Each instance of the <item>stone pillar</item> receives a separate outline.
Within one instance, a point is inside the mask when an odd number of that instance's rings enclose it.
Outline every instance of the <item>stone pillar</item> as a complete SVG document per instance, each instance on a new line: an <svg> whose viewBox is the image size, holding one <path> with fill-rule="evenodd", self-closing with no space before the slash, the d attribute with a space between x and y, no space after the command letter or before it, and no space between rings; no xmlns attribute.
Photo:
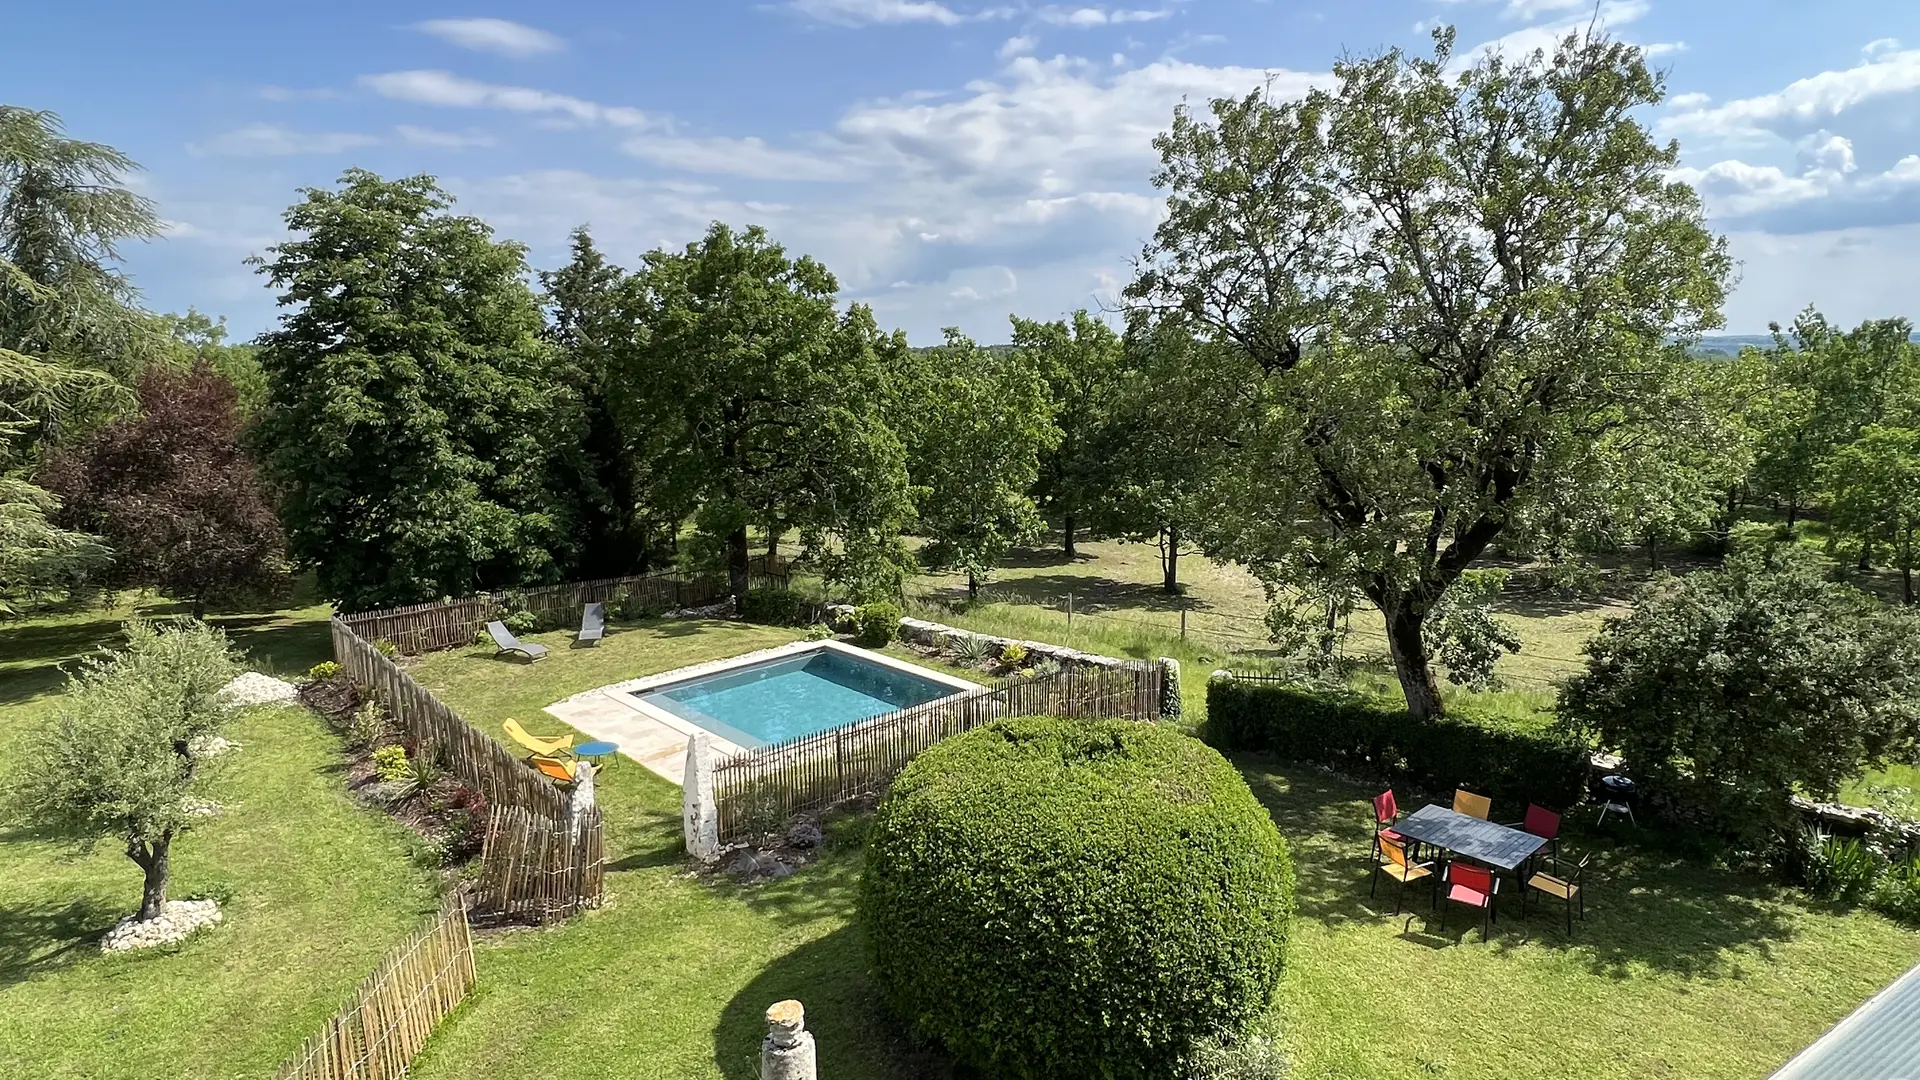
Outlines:
<svg viewBox="0 0 1920 1080"><path fill-rule="evenodd" d="M761 1080L817 1080L816 1056L813 1034L804 1030L804 1008L798 1000L785 1000L770 1006L766 1012L768 1032L763 1042L760 1071Z"/></svg>
<svg viewBox="0 0 1920 1080"><path fill-rule="evenodd" d="M683 826L686 849L695 859L711 862L719 857L717 804L714 797L713 752L710 737L704 733L689 738L683 782Z"/></svg>
<svg viewBox="0 0 1920 1080"><path fill-rule="evenodd" d="M1180 664L1176 659L1168 657L1158 657L1157 662L1161 672L1162 683L1159 705L1159 714L1162 719L1176 720L1182 715L1181 674Z"/></svg>
<svg viewBox="0 0 1920 1080"><path fill-rule="evenodd" d="M575 780L569 796L567 815L569 832L576 833L582 830L582 822L586 812L594 807L596 801L594 785L594 766L589 761L579 761L576 765Z"/></svg>

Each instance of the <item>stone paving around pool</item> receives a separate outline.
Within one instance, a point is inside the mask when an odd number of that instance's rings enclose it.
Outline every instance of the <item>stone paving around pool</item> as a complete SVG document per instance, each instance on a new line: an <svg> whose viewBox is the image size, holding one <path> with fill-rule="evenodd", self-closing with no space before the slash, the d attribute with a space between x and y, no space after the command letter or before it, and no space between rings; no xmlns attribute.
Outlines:
<svg viewBox="0 0 1920 1080"><path fill-rule="evenodd" d="M644 712L635 702L632 691L666 684L762 660L778 658L817 647L819 643L802 641L595 688L546 707L544 711L593 739L611 742L620 747L620 755L631 759L678 786L684 782L686 749L689 739L697 734L708 734L717 757L744 752L740 746L693 724L658 710Z"/></svg>

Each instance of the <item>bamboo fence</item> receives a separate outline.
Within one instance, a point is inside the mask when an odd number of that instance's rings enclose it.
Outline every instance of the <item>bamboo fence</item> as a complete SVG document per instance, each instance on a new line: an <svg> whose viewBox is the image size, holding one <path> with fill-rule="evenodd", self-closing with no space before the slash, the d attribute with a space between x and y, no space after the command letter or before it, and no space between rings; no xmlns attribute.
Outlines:
<svg viewBox="0 0 1920 1080"><path fill-rule="evenodd" d="M1009 678L969 692L733 756L714 766L714 791L719 839L724 843L779 829L796 814L822 810L849 798L880 792L919 753L945 738L1008 716L1043 715L1152 721L1158 718L1162 673L1157 665L1128 664L1101 668L1066 667L1055 673Z"/></svg>
<svg viewBox="0 0 1920 1080"><path fill-rule="evenodd" d="M477 908L488 913L542 923L565 918L596 904L602 894L605 863L603 822L600 807L589 808L575 825L537 815L521 808L496 806L492 811L474 890Z"/></svg>
<svg viewBox="0 0 1920 1080"><path fill-rule="evenodd" d="M349 1001L278 1070L275 1080L386 1080L403 1076L441 1019L451 1013L475 983L471 937L464 907L450 902L432 921L396 946L354 992Z"/></svg>
<svg viewBox="0 0 1920 1080"><path fill-rule="evenodd" d="M344 673L383 703L419 754L429 755L443 763L462 783L483 793L490 806L521 806L555 819L565 819L569 799L544 776L522 762L496 740L468 722L418 684L403 668L359 636L343 619L332 620L334 654Z"/></svg>

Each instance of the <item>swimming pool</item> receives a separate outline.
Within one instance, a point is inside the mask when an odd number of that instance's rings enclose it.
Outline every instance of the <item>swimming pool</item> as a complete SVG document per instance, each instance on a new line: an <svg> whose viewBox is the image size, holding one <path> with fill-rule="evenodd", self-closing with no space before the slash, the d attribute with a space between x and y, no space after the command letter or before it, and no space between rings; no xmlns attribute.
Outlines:
<svg viewBox="0 0 1920 1080"><path fill-rule="evenodd" d="M746 749L759 748L947 697L972 688L972 684L828 640L785 647L764 658L743 660L705 673L623 688L642 708L663 712Z"/></svg>

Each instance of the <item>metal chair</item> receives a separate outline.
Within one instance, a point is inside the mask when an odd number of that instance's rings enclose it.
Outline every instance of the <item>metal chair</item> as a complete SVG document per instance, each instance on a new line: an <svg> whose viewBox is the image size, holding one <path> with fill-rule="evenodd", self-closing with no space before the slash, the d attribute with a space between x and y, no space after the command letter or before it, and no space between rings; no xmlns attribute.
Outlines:
<svg viewBox="0 0 1920 1080"><path fill-rule="evenodd" d="M1561 821L1561 815L1536 804L1529 804L1524 821L1508 824L1510 828L1520 829L1546 840L1547 844L1541 849L1557 860L1558 852L1557 844Z"/></svg>
<svg viewBox="0 0 1920 1080"><path fill-rule="evenodd" d="M1554 874L1537 872L1527 879L1527 888L1523 893L1523 917L1525 913L1529 897L1535 891L1563 900L1566 911L1567 934L1572 936L1574 908L1578 906L1580 918L1584 922L1584 876L1591 858L1591 853L1582 856L1569 873L1561 870L1558 858L1554 860Z"/></svg>
<svg viewBox="0 0 1920 1080"><path fill-rule="evenodd" d="M1401 834L1389 827L1398 815L1397 804L1393 791L1390 789L1373 798L1374 819L1374 834L1372 844L1372 851L1377 853L1379 849L1379 840L1384 836L1406 845L1408 841Z"/></svg>
<svg viewBox="0 0 1920 1080"><path fill-rule="evenodd" d="M1492 805L1490 798L1457 788L1452 807L1455 812L1488 821Z"/></svg>
<svg viewBox="0 0 1920 1080"><path fill-rule="evenodd" d="M1433 878L1433 866L1432 862L1414 862L1408 858L1405 847L1401 842L1382 834L1377 834L1378 857L1375 862L1369 893L1370 898L1375 894L1379 877L1383 872L1397 881L1399 885L1393 914L1398 915L1403 904L1405 888L1412 881Z"/></svg>
<svg viewBox="0 0 1920 1080"><path fill-rule="evenodd" d="M1483 941L1490 937L1490 928L1495 919L1494 905L1499 886L1499 878L1489 869L1457 862L1448 863L1443 880L1448 886L1445 901L1441 908L1440 928L1444 930L1448 905L1459 903L1484 910Z"/></svg>

